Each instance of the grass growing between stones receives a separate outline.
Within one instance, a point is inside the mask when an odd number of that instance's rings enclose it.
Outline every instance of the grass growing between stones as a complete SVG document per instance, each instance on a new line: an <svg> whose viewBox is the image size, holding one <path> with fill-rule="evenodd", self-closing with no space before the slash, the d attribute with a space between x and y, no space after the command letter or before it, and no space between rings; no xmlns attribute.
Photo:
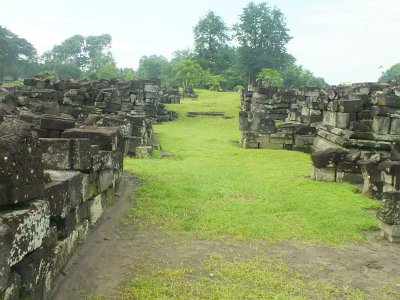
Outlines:
<svg viewBox="0 0 400 300"><path fill-rule="evenodd" d="M162 147L175 153L175 158L142 160L126 159L126 169L142 179L143 183L136 197L136 207L129 215L128 219L147 224L156 225L171 233L187 232L205 239L214 239L233 238L242 240L251 239L262 239L273 242L277 241L294 240L306 243L342 244L364 240L363 231L377 229L377 221L365 210L378 207L377 202L354 192L354 186L347 184L316 182L310 179L311 167L309 155L297 152L278 150L260 150L241 149L237 145L240 135L238 125L239 95L235 93L224 93L200 91L199 100L185 100L179 105L170 105L169 108L178 112L180 116L177 121L156 125L154 130L159 134ZM234 118L228 119L217 117L186 117L186 111L222 111Z"/></svg>

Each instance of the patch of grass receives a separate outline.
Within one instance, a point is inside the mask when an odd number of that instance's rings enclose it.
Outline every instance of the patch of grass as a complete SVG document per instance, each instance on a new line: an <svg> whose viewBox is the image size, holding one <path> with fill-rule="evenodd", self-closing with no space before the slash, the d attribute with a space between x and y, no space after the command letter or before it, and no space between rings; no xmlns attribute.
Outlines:
<svg viewBox="0 0 400 300"><path fill-rule="evenodd" d="M244 260L237 258L229 261L220 255L211 255L196 268L187 267L169 268L158 270L146 275L140 275L127 283L121 291L115 295L115 299L344 299L361 299L364 295L360 290L334 284L334 279L324 280L316 280L302 274L279 261L261 257L250 260Z"/></svg>
<svg viewBox="0 0 400 300"><path fill-rule="evenodd" d="M229 237L241 240L254 239L264 239L270 241L295 240L306 243L344 244L364 240L363 230L377 230L377 221L365 211L378 207L378 202L353 192L354 186L347 184L316 182L306 178L311 172L310 156L299 152L279 150L252 150L239 148L231 141L238 141L240 136L238 125L239 97L238 93L222 93L206 91L200 91L198 100L185 100L179 105L169 105L168 108L177 111L180 116L177 121L156 125L154 130L159 133L161 147L175 153L175 157L167 160L161 159L138 160L128 158L125 162L125 168L145 181L136 195L136 205L134 210L130 212L129 219L146 224L156 224L171 233L187 232L203 239L221 239ZM227 119L219 117L186 117L186 111L211 111L222 111L235 118Z"/></svg>

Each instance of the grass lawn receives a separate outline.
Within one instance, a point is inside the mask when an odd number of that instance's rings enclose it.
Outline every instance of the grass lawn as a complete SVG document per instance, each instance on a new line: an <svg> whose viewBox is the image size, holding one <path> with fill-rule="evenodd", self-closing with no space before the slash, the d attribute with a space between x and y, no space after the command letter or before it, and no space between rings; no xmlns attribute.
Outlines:
<svg viewBox="0 0 400 300"><path fill-rule="evenodd" d="M161 159L155 158L146 160L126 159L124 167L144 181L136 197L136 208L129 215L129 219L146 224L156 224L171 233L187 232L203 239L217 239L232 238L242 240L263 239L271 242L293 240L308 244L346 244L364 240L363 231L377 229L377 222L365 209L377 208L377 202L354 192L355 188L347 184L317 182L310 180L311 166L309 155L303 153L280 150L259 150L241 149L237 145L240 135L238 127L239 94L199 91L199 100L185 100L179 105L171 105L167 108L177 111L180 117L177 121L156 125L154 130L159 134L162 147L175 153L175 158ZM222 111L234 118L228 119L217 117L186 117L186 111Z"/></svg>
<svg viewBox="0 0 400 300"><path fill-rule="evenodd" d="M145 257L138 255L139 264L131 264L132 278L114 294L114 299L336 299L363 299L365 294L357 285L337 280L334 274L324 272L325 267L301 261L307 269L295 267L262 253L250 254L245 250L244 255L225 246L210 249L207 245L211 242L242 244L265 243L276 245L280 242L283 252L287 241L305 247L333 247L366 242L364 231L377 229L377 220L367 211L378 207L378 202L354 192L355 187L347 184L316 182L310 179L311 167L309 155L297 152L278 150L254 150L242 149L237 145L240 135L238 128L239 95L235 93L223 93L200 91L199 100L185 100L179 105L170 105L169 109L177 110L180 116L177 121L154 126L162 147L175 153L175 157L160 159L156 154L152 159L142 160L126 158L125 168L141 179L142 183L135 195L135 209L128 213L125 221L150 232L155 228L171 238L164 243L154 239L143 247L157 253ZM234 118L210 117L186 117L187 111L222 111ZM174 239L204 243L200 248L172 248ZM202 257L192 249L201 249L206 254ZM92 299L105 299L93 295Z"/></svg>

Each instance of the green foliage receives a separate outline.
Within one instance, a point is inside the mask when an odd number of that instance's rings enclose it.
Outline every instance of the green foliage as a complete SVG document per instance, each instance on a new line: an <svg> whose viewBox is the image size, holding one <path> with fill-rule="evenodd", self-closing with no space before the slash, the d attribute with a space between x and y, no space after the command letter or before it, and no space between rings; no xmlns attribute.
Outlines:
<svg viewBox="0 0 400 300"><path fill-rule="evenodd" d="M269 86L272 86L279 87L283 85L283 80L280 74L277 70L275 70L268 68L264 68L258 73L256 78L259 83L264 83Z"/></svg>
<svg viewBox="0 0 400 300"><path fill-rule="evenodd" d="M166 82L168 77L172 75L171 67L167 59L162 56L153 55L149 56L144 56L140 59L139 63L139 67L137 72L138 74L138 78L143 79L154 80L158 80L162 82Z"/></svg>
<svg viewBox="0 0 400 300"><path fill-rule="evenodd" d="M136 75L134 70L131 68L124 68L119 70L120 74L119 75L121 79L127 81L136 79Z"/></svg>
<svg viewBox="0 0 400 300"><path fill-rule="evenodd" d="M198 90L199 101L183 100L179 107L173 106L180 116L177 121L155 126L155 131L160 134L160 143L163 147L175 153L175 158L166 160L162 159L139 160L125 159L125 168L144 180L135 198L136 204L129 217L136 223L140 220L146 224L156 224L169 232L187 232L201 238L221 239L231 237L244 240L259 239L274 241L295 240L306 243L344 244L364 240L364 230L377 229L377 220L364 209L378 207L380 203L360 194L353 194L354 186L343 183L331 183L312 181L309 177L311 166L309 155L293 151L275 150L251 150L239 148L236 144L240 137L238 126L238 93L221 93ZM233 119L213 118L191 118L185 116L188 111L211 111L225 111Z"/></svg>
<svg viewBox="0 0 400 300"><path fill-rule="evenodd" d="M175 73L178 79L179 78L183 84L183 87L186 87L190 85L192 81L193 77L200 76L202 75L204 71L201 67L197 62L193 60L187 59L188 60L183 60L173 64L172 69Z"/></svg>
<svg viewBox="0 0 400 300"><path fill-rule="evenodd" d="M324 79L319 77L315 77L311 71L304 69L301 65L297 65L293 63L286 67L281 73L283 80L284 86L291 87L302 87L306 86L315 87L321 87L326 84Z"/></svg>
<svg viewBox="0 0 400 300"><path fill-rule="evenodd" d="M117 70L115 66L115 61L110 51L112 39L110 35L106 34L96 36L89 36L85 37L78 35L73 36L63 41L60 45L56 45L50 50L46 52L42 55L41 59L45 65L53 66L66 65L73 65L82 71L87 73L90 78L104 78L116 74ZM53 69L58 73L58 70Z"/></svg>
<svg viewBox="0 0 400 300"><path fill-rule="evenodd" d="M397 76L400 76L400 63L397 63L392 66L387 70L383 72L382 73L381 77L379 78L379 82L389 82L395 79L396 79Z"/></svg>
<svg viewBox="0 0 400 300"><path fill-rule="evenodd" d="M258 4L250 2L243 10L238 23L234 26L235 36L240 46L239 48L241 59L241 63L249 76L254 79L257 73L263 68L279 69L287 62L288 58L286 51L286 45L291 38L288 33L288 28L286 27L285 18L282 12L277 8L270 8L265 2Z"/></svg>
<svg viewBox="0 0 400 300"><path fill-rule="evenodd" d="M17 80L13 82L10 82L3 84L3 86L8 87L22 87L24 85L22 81L18 80Z"/></svg>
<svg viewBox="0 0 400 300"><path fill-rule="evenodd" d="M26 40L22 38L10 31L4 27L0 26L0 81L2 81L4 76L10 76L16 78L19 76L23 76L24 74L29 73L29 70L36 60L37 53L35 48Z"/></svg>
<svg viewBox="0 0 400 300"><path fill-rule="evenodd" d="M39 74L44 75L58 77L62 79L80 78L83 76L83 72L74 64L60 63L51 63L47 64L44 64L39 66Z"/></svg>
<svg viewBox="0 0 400 300"><path fill-rule="evenodd" d="M213 11L209 11L197 24L194 28L194 39L196 58L198 62L202 67L204 69L210 69L211 73L216 74L220 73L228 67L230 63L229 60L228 47L227 43L230 39L227 33L228 28L220 16L217 16Z"/></svg>

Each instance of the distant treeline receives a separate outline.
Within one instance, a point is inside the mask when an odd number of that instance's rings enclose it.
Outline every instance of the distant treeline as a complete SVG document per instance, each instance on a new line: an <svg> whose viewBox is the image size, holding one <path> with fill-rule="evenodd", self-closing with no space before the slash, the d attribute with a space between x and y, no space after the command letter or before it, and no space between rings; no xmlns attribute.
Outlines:
<svg viewBox="0 0 400 300"><path fill-rule="evenodd" d="M251 2L243 10L236 24L228 26L221 17L210 11L198 21L194 28L194 49L177 50L170 61L163 56L155 54L141 57L137 71L130 68L119 69L111 52L112 38L109 34L89 36L74 35L38 57L36 49L26 40L20 37L0 25L0 81L29 77L35 74L45 74L62 78L80 78L101 79L105 78L138 79L159 79L165 86L190 85L196 88L204 88L216 90L226 90L241 89L249 83L267 82L271 85L278 85L290 87L307 86L321 86L325 84L324 79L316 76L310 71L297 64L295 58L287 52L286 46L291 38L282 12L277 8L271 8L265 3L256 4ZM400 63L383 73L381 80L389 80L400 73Z"/></svg>

